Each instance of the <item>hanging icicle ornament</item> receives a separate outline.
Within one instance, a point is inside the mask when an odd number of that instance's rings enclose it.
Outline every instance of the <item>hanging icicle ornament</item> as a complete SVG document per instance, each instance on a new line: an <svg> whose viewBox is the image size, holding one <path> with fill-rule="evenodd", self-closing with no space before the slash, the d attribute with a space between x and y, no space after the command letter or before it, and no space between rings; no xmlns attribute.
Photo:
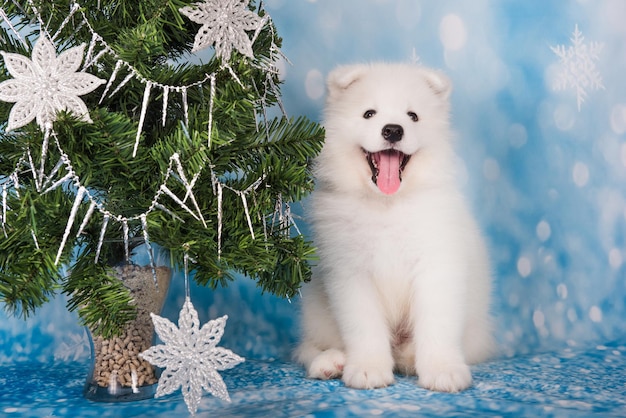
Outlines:
<svg viewBox="0 0 626 418"><path fill-rule="evenodd" d="M169 94L170 87L168 86L163 86L162 110L162 126L164 127L166 126L167 114L167 109Z"/></svg>
<svg viewBox="0 0 626 418"><path fill-rule="evenodd" d="M208 140L207 146L210 150L211 148L212 141L213 115L214 99L215 95L216 85L216 79L214 74L211 74L210 79L210 99L209 104L208 127Z"/></svg>
<svg viewBox="0 0 626 418"><path fill-rule="evenodd" d="M11 21L6 14L3 9L4 8L0 8L0 16L4 22L13 33L18 40L26 47L28 47L28 45L22 37L19 32L13 25Z"/></svg>
<svg viewBox="0 0 626 418"><path fill-rule="evenodd" d="M202 25L196 35L192 51L196 52L213 45L217 56L224 62L230 61L233 48L248 58L253 58L252 42L246 31L258 31L266 21L248 9L248 0L206 0L178 10L194 22Z"/></svg>
<svg viewBox="0 0 626 418"><path fill-rule="evenodd" d="M158 289L158 279L156 269L155 259L154 255L154 251L150 242L148 231L147 217L144 213L140 216L141 220L144 242L144 246L145 244L149 257L150 265L155 285Z"/></svg>
<svg viewBox="0 0 626 418"><path fill-rule="evenodd" d="M2 228L6 236L5 226L6 222L7 210L8 205L7 204L7 185L6 183L2 185L2 209L1 218Z"/></svg>
<svg viewBox="0 0 626 418"><path fill-rule="evenodd" d="M72 207L61 243L59 247L55 261L55 265L58 265L61 256L76 216L79 207L82 202L84 196L86 191L84 187L80 187L77 193L76 192L75 200Z"/></svg>
<svg viewBox="0 0 626 418"><path fill-rule="evenodd" d="M195 415L202 396L203 389L223 400L231 402L226 385L218 372L232 368L246 360L230 350L217 346L223 335L227 316L209 321L200 328L198 315L188 294L179 315L178 327L166 318L151 314L157 335L164 343L152 347L140 354L143 359L158 367L164 368L158 383L155 398L170 394L180 387L186 404L190 413Z"/></svg>
<svg viewBox="0 0 626 418"><path fill-rule="evenodd" d="M138 126L138 130L137 130L135 143L132 156L135 157L137 152L140 138L143 127L144 122L148 104L150 96L150 91L152 87L152 83L148 81L145 86L140 117Z"/></svg>
<svg viewBox="0 0 626 418"><path fill-rule="evenodd" d="M110 216L108 213L104 213L103 220L100 233L98 242L95 257L95 261L93 262L97 263L99 259L99 257L104 240Z"/></svg>
<svg viewBox="0 0 626 418"><path fill-rule="evenodd" d="M88 94L106 81L93 75L82 72L76 72L79 68L82 61L85 44L71 48L63 52L57 57L54 44L43 35L37 42L32 51L32 60L21 55L0 51L8 71L14 78L0 83L0 100L15 104L11 110L6 130L10 131L22 127L35 119L42 130L56 120L56 114L60 111L65 110L87 122L91 122L86 104L77 96Z"/></svg>
<svg viewBox="0 0 626 418"><path fill-rule="evenodd" d="M112 84L115 80L120 69L122 65L123 61L119 60L118 60L108 81L103 92L98 104L102 104L102 102L106 96Z"/></svg>
<svg viewBox="0 0 626 418"><path fill-rule="evenodd" d="M217 209L218 231L218 242L217 246L218 248L218 255L217 253L218 260L221 260L222 246L222 239L223 217L223 189L224 185L221 183L217 183Z"/></svg>

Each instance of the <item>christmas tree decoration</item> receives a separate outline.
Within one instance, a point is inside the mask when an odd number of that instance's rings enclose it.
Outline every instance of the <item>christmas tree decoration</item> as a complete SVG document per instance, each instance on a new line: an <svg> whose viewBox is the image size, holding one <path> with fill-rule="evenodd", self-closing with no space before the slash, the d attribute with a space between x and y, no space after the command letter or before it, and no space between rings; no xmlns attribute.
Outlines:
<svg viewBox="0 0 626 418"><path fill-rule="evenodd" d="M84 44L67 50L57 57L54 46L46 37L41 37L33 49L32 61L21 55L0 51L8 71L15 79L7 80L0 83L0 101L16 103L11 111L6 129L8 131L22 127L36 118L38 125L43 129L51 124L56 118L57 112L65 110L86 121L91 122L86 105L78 96L89 93L105 81L87 73L77 72L83 59Z"/></svg>
<svg viewBox="0 0 626 418"><path fill-rule="evenodd" d="M230 401L226 385L218 372L232 368L245 360L241 357L235 354L230 350L217 346L224 332L227 316L209 321L200 328L198 315L188 295L179 315L178 327L170 321L157 315L151 314L157 335L164 343L152 347L141 353L141 357L154 365L164 369L159 380L155 398L172 393L180 387L186 404L191 414L195 415L201 398L203 389L222 400Z"/></svg>
<svg viewBox="0 0 626 418"><path fill-rule="evenodd" d="M310 277L310 264L314 252L311 242L296 229L290 207L313 189L310 163L322 147L323 129L305 117L287 117L280 99L278 65L281 41L267 12L255 1L228 1L197 3L187 0L153 0L130 2L16 0L3 4L0 18L0 187L2 191L0 217L0 300L9 312L29 316L59 289L68 296L68 306L94 334L108 338L119 334L138 313L126 283L115 275L115 267L134 263L135 258L146 254L154 273L157 258L168 258L175 269L194 259L190 277L201 286L226 286L235 277L242 274L255 281L262 290L287 298L296 295L301 284ZM188 63L195 44L214 45L215 53L206 63ZM196 17L205 28L197 34ZM276 105L281 112L269 112Z"/></svg>
<svg viewBox="0 0 626 418"><path fill-rule="evenodd" d="M203 25L195 36L194 45L192 51L196 52L214 44L216 55L226 63L230 60L233 48L249 58L253 58L252 42L245 31L258 31L266 22L256 14L248 10L248 2L243 0L207 0L204 2L181 8L180 12L196 23Z"/></svg>

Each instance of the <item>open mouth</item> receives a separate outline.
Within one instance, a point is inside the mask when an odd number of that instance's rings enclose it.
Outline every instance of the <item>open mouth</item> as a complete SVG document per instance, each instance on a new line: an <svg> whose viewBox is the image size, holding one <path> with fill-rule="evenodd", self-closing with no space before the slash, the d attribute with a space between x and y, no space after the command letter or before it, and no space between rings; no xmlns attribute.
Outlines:
<svg viewBox="0 0 626 418"><path fill-rule="evenodd" d="M389 195L393 194L399 189L402 179L402 174L411 156L396 150L390 149L377 152L369 152L364 150L369 165L372 172L372 180L383 193Z"/></svg>

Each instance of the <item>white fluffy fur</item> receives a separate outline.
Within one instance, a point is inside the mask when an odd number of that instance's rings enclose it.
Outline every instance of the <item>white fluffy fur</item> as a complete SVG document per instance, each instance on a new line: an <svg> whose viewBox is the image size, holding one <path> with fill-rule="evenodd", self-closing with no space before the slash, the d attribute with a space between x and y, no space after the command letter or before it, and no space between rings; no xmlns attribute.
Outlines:
<svg viewBox="0 0 626 418"><path fill-rule="evenodd" d="M447 77L436 71L413 65L395 64L341 66L329 75L327 104L325 117L326 143L316 162L317 187L312 199L312 222L320 259L312 281L303 288L302 340L295 357L307 368L308 377L321 379L342 378L346 385L355 388L378 388L394 383L394 371L418 375L418 385L431 390L453 392L465 389L473 382L468 364L485 360L494 349L489 312L490 272L485 244L457 186L454 155L449 127L449 96L451 85ZM391 146L381 135L382 127L390 122L404 127L404 138L393 146L412 156L403 173L400 189L393 195L384 195L371 180L372 174L362 149L377 151ZM363 113L369 109L377 110L373 118L365 119ZM416 112L419 122L412 121L406 112Z"/></svg>

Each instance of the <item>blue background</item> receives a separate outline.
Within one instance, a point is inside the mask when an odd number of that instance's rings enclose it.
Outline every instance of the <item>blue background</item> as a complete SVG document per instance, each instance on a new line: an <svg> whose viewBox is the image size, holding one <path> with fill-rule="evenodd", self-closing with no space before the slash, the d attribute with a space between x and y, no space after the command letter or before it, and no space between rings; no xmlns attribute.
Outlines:
<svg viewBox="0 0 626 418"><path fill-rule="evenodd" d="M626 331L626 28L626 2L620 0L576 1L511 1L309 0L268 0L265 5L284 40L282 49L292 64L282 63L284 105L290 115L304 114L319 121L324 101L324 76L337 64L374 61L413 61L445 71L453 81L452 117L463 174L463 187L486 234L492 258L495 284L494 311L502 354L508 357L558 350L590 347L624 338ZM297 337L298 300L287 301L256 291L254 283L244 278L217 292L192 286L191 296L202 323L227 313L229 317L222 345L247 358L287 360ZM0 365L30 361L57 362L86 359L89 355L88 339L76 316L65 311L65 300L60 296L26 321L0 314ZM601 87L592 83L581 64L564 67L552 47L573 48L576 29L584 38L578 52L591 57L586 66L601 77ZM184 298L183 278L178 272L163 314L176 321ZM573 69L583 93L578 93L574 84L555 89L563 69Z"/></svg>

